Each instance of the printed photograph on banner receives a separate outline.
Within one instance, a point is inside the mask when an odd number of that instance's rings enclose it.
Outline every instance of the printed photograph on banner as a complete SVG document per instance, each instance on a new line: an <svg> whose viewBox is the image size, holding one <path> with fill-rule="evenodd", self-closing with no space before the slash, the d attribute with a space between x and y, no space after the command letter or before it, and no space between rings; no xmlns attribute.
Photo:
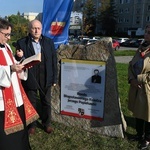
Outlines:
<svg viewBox="0 0 150 150"><path fill-rule="evenodd" d="M62 59L61 62L61 114L64 115L72 116L77 117L81 117L86 119L90 119L102 121L103 119L104 110L105 80L106 64L105 62L97 61L78 60L66 59Z"/></svg>

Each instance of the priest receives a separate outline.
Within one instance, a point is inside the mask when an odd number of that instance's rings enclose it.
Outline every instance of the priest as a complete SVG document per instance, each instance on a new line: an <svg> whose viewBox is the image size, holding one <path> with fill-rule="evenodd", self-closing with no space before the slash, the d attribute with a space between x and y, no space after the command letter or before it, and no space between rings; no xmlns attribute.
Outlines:
<svg viewBox="0 0 150 150"><path fill-rule="evenodd" d="M11 36L12 25L7 21L3 19L0 18L0 150L30 150L31 148L29 143L29 139L28 134L27 125L34 121L38 119L39 116L33 107L30 103L26 95L22 86L21 85L20 79L25 80L27 79L27 69L25 72L23 69L24 66L20 64L14 59L11 48L10 47L7 43ZM21 52L20 55L22 55Z"/></svg>

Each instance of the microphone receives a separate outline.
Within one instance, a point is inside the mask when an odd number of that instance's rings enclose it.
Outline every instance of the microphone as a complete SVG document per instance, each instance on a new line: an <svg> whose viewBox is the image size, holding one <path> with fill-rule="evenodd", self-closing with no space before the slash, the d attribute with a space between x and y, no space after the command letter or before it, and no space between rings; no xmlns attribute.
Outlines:
<svg viewBox="0 0 150 150"><path fill-rule="evenodd" d="M19 62L20 65L25 59L25 57L23 57Z"/></svg>

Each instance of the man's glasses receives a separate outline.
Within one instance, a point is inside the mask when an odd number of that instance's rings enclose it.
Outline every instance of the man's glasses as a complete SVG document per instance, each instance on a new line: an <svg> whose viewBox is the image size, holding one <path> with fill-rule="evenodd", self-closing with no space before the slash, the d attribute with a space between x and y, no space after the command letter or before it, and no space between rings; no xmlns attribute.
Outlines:
<svg viewBox="0 0 150 150"><path fill-rule="evenodd" d="M3 33L1 30L0 33L1 33L7 38L10 36L12 36L12 33Z"/></svg>

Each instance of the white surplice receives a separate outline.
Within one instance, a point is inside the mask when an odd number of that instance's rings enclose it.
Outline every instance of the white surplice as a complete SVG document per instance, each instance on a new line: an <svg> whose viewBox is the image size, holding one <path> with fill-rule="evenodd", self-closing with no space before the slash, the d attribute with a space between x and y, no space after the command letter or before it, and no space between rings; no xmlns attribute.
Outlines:
<svg viewBox="0 0 150 150"><path fill-rule="evenodd" d="M0 64L0 111L4 111L4 105L3 96L1 88L4 87L10 87L11 83L12 84L14 92L14 98L16 105L16 107L18 107L22 105L23 103L23 101L21 93L19 84L16 72L11 72L10 67L13 63L8 53L7 52L6 48L4 47L5 48L0 48L1 51L3 51L3 53L6 59L7 63L7 65L5 66ZM27 79L27 70L25 71L23 71L20 73L18 75L20 79L25 80ZM10 46L8 44L7 47L11 50ZM17 62L14 58L14 62L17 63ZM2 57L1 55L0 57Z"/></svg>

